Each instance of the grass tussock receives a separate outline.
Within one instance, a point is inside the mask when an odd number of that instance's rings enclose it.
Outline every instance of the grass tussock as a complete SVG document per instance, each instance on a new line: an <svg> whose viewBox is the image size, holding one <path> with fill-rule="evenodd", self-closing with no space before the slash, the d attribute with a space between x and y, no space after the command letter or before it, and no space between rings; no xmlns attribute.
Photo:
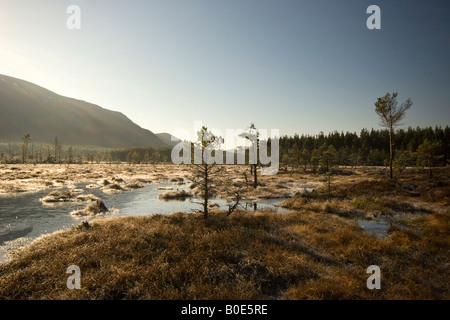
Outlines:
<svg viewBox="0 0 450 320"><path fill-rule="evenodd" d="M91 203L81 210L76 210L71 212L71 215L76 217L87 216L93 216L102 215L110 213L110 211L106 206L103 201L99 200L98 200L93 203Z"/></svg>
<svg viewBox="0 0 450 320"><path fill-rule="evenodd" d="M53 191L48 195L40 199L41 202L45 204L61 203L72 202L91 202L99 200L100 199L96 196L92 194L79 194L73 191L62 191L64 192L57 191Z"/></svg>
<svg viewBox="0 0 450 320"><path fill-rule="evenodd" d="M207 220L196 214L177 213L168 216L130 217L94 220L88 228L80 227L45 237L18 251L10 262L0 265L0 299L391 299L450 299L448 262L449 256L449 214L434 214L420 220L421 233L405 229L392 229L389 238L380 239L359 230L353 221L334 215L297 212L285 215L256 212L252 214L238 212L227 218L224 213L215 213ZM368 290L366 268L374 263L382 269L382 290ZM66 270L71 265L80 266L81 274L81 290L68 290L66 286L67 277Z"/></svg>
<svg viewBox="0 0 450 320"><path fill-rule="evenodd" d="M123 192L121 191L127 190L124 187L119 184L115 183L111 183L104 186L104 187L100 189L105 192L114 193Z"/></svg>
<svg viewBox="0 0 450 320"><path fill-rule="evenodd" d="M141 181L137 179L130 181L127 185L128 188L133 189L137 189L144 188L145 186L145 182Z"/></svg>
<svg viewBox="0 0 450 320"><path fill-rule="evenodd" d="M175 191L171 191L163 193L158 195L159 198L163 200L170 200L179 199L183 200L189 197L192 197L193 195L193 194L184 190L179 190Z"/></svg>

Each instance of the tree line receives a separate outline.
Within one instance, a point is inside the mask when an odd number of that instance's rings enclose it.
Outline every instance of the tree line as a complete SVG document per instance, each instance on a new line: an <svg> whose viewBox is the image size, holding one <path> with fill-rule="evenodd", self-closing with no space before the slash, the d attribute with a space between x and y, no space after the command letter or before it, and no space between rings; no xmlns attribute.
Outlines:
<svg viewBox="0 0 450 320"><path fill-rule="evenodd" d="M25 133L19 141L12 141L9 139L5 142L0 143L0 163L11 164L75 164L98 163L110 163L125 162L131 164L150 164L170 161L171 148L157 149L149 147L133 148L109 148L94 146L64 145L62 141L57 137L52 141L48 143L34 142L33 137L30 133Z"/></svg>
<svg viewBox="0 0 450 320"><path fill-rule="evenodd" d="M310 168L313 172L321 171L326 172L334 165L349 166L388 166L390 155L389 130L385 129L375 130L362 129L359 135L355 132L340 132L336 131L325 134L321 132L316 135L304 135L284 136L280 137L280 165L285 170L296 170L301 169L305 171ZM444 128L437 126L436 127L416 128L409 127L405 129L396 130L392 137L393 167L400 170L410 166L428 166L431 161L433 166L443 166L449 163L450 157L450 129L448 125Z"/></svg>
<svg viewBox="0 0 450 320"><path fill-rule="evenodd" d="M314 172L322 171L327 172L334 166L388 166L390 149L389 140L389 131L385 129L362 129L359 134L355 132L340 132L336 131L325 134L321 132L316 135L305 135L281 136L279 141L280 151L280 165L282 170L310 170ZM111 162L125 162L131 164L148 164L164 162L170 162L171 149L137 148L129 148L111 149L96 147L64 146L56 136L53 143L32 145L32 136L27 133L22 138L22 142L12 145L4 144L0 152L0 160L4 163L59 163L63 164ZM418 127L396 130L393 136L393 167L400 170L406 167L413 166L429 166L429 161L434 166L444 166L450 162L450 129L448 125L444 128L438 126L422 128Z"/></svg>

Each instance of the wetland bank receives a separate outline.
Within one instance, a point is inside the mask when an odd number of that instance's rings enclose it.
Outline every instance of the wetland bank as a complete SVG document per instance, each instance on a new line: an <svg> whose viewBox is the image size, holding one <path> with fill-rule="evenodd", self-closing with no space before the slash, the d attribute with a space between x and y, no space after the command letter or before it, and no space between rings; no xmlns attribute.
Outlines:
<svg viewBox="0 0 450 320"><path fill-rule="evenodd" d="M113 213L89 218L87 225L69 215L73 208L68 206L63 214L77 222L63 230L40 237L30 244L10 252L11 260L0 265L0 299L387 299L450 299L448 266L449 252L449 172L447 168L437 169L433 180L426 179L426 171L410 168L391 182L380 169L344 169L336 171L329 191L322 175L291 172L261 177L259 188L244 188L243 197L256 203L269 199L277 199L277 206L247 210L239 208L228 217L224 205L214 206L207 220L198 213L179 210L141 215L137 212L121 216ZM188 184L182 185L189 168L172 165L100 165L36 165L5 165L0 168L3 191L10 191L2 199L13 197L10 186L15 186L23 191L21 196L30 196L40 191L45 195L65 189L84 194L95 190L108 208L114 196L132 195L153 186L157 194L181 188L192 192ZM230 187L246 183L239 175L243 167L227 166L224 174L230 182L225 188L219 188L216 197L226 203L226 199L231 200ZM83 284L80 290L67 290L65 272L70 265L78 265L82 271ZM374 264L381 267L382 285L380 290L368 290L366 268ZM380 221L389 225L384 236L365 231L357 221ZM123 187L110 193L104 188L105 180ZM145 184L144 188L125 188L129 184L138 182ZM289 212L276 213L277 207L282 207ZM173 203L160 201L160 206Z"/></svg>

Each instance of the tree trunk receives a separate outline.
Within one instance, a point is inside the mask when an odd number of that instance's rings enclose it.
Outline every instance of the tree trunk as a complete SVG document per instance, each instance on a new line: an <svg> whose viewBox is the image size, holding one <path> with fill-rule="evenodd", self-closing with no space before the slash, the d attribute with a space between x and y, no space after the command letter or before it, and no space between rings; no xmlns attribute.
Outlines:
<svg viewBox="0 0 450 320"><path fill-rule="evenodd" d="M257 188L257 165L254 165L253 169L254 173L254 186L252 187Z"/></svg>
<svg viewBox="0 0 450 320"><path fill-rule="evenodd" d="M203 202L204 208L204 216L203 214L204 219L207 219L208 217L208 196L209 198L208 189L208 182L209 184L208 177L208 166L206 163L204 166L204 175L205 179L204 184L205 182L204 197L204 204Z"/></svg>
<svg viewBox="0 0 450 320"><path fill-rule="evenodd" d="M429 169L429 179L432 179L432 165L430 162Z"/></svg>
<svg viewBox="0 0 450 320"><path fill-rule="evenodd" d="M393 179L393 172L392 168L393 164L393 153L392 136L392 123L389 127L389 140L390 148L389 165L390 175L390 179Z"/></svg>

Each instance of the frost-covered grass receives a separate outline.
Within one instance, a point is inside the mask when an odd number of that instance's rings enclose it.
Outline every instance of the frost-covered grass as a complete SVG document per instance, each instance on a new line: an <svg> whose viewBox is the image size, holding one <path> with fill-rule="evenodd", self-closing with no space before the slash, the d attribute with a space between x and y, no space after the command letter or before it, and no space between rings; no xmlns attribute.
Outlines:
<svg viewBox="0 0 450 320"><path fill-rule="evenodd" d="M0 299L449 299L448 238L449 230L448 215L434 214L421 220L422 232L413 232L409 230L391 230L389 237L382 239L366 234L357 227L354 221L325 213L316 214L299 212L283 215L268 213L248 213L238 212L227 218L224 213L213 213L207 221L201 215L177 213L168 216L158 215L150 217L128 217L94 220L87 229L83 226L42 238L16 253L13 260L0 266ZM81 290L70 290L65 286L68 275L64 272L70 264L79 266L82 273ZM382 273L382 290L368 290L366 268L373 264L380 266Z"/></svg>
<svg viewBox="0 0 450 320"><path fill-rule="evenodd" d="M320 175L292 173L261 177L258 189L247 187L241 173L245 167L231 166L225 169L223 185L217 185L217 195L227 199L228 193L239 187L245 199L264 197L271 194L275 197L289 193L296 195L284 201L283 206L293 210L288 214L277 214L266 211L248 212L237 210L227 217L225 212L215 210L206 221L201 214L176 213L166 216L105 218L91 220L89 229L83 226L41 238L30 245L15 252L11 261L0 265L0 299L450 299L450 273L448 268L450 256L450 211L449 207L450 169L435 169L435 178L429 181L425 171L418 170L406 171L392 181L376 171L355 170L353 175L334 175L329 192ZM109 185L125 186L134 179L167 183L172 179L188 176L188 168L171 166L95 166L80 169L77 176L67 171L58 171L55 181L109 181ZM395 222L389 229L386 237L380 238L365 232L356 224L356 219L384 216ZM82 290L67 290L67 267L71 265L78 265L82 273ZM369 290L366 286L368 275L365 270L371 265L378 265L381 270L381 290ZM96 201L87 212L103 212ZM309 185L309 193L303 190ZM46 168L39 168L43 174Z"/></svg>
<svg viewBox="0 0 450 320"><path fill-rule="evenodd" d="M96 201L87 205L84 209L72 211L71 214L72 215L76 217L90 216L94 216L103 215L111 213L112 209L111 211L105 206L104 202L100 200L96 200Z"/></svg>

